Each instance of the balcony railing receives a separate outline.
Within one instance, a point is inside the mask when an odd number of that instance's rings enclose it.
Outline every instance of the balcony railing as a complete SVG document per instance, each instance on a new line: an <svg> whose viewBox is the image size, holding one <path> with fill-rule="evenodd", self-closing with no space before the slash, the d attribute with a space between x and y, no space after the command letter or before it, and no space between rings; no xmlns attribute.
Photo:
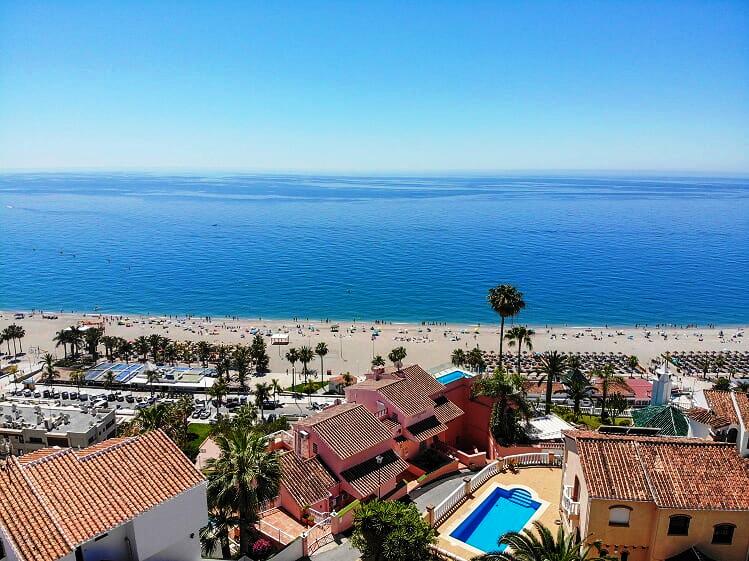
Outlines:
<svg viewBox="0 0 749 561"><path fill-rule="evenodd" d="M574 501L571 496L572 492L572 485L565 485L563 490L562 503L562 507L564 511L568 517L579 516L580 510L580 504L578 501Z"/></svg>

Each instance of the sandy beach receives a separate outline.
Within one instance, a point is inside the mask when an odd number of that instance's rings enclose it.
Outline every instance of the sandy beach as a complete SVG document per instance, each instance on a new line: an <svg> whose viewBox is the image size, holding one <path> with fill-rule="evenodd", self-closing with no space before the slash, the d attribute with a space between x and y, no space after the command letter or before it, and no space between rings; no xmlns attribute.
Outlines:
<svg viewBox="0 0 749 561"><path fill-rule="evenodd" d="M59 330L79 322L103 320L107 334L133 339L141 335L156 333L175 340L205 340L215 344L249 344L252 338L250 330L254 328L264 333L287 332L289 336L289 346L269 346L272 376L284 381L291 365L283 358L287 348L307 345L314 348L322 340L328 345L329 353L325 358L325 369L337 374L347 372L361 376L368 368L373 355L381 355L386 358L392 348L403 345L407 350L406 363L418 363L427 368L449 363L452 351L456 348L470 349L478 344L483 349L498 349L499 325L428 325L397 323L340 322L337 334L330 329L337 322L327 321L165 317L129 315L55 314L57 319L45 319L40 312L25 312L24 319L14 319L16 312L0 312L0 330L13 323L23 326L26 332L22 345L31 357L48 352L62 357L62 349L54 346L53 337ZM738 334L745 331L745 327L637 327L623 328L535 326L536 334L533 338L533 351L540 352L553 349L569 352L611 352L637 356L643 365L649 366L651 360L668 351L686 351L721 350L744 351L749 350L749 338ZM310 367L320 369L317 356Z"/></svg>

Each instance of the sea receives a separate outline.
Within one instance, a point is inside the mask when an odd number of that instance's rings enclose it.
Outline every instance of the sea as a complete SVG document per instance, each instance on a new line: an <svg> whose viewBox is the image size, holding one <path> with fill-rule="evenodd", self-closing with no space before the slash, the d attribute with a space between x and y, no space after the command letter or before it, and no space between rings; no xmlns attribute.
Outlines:
<svg viewBox="0 0 749 561"><path fill-rule="evenodd" d="M243 317L469 323L497 322L486 298L488 288L501 283L515 284L525 295L526 307L516 321L533 325L622 326L641 324L749 324L749 178L570 174L471 176L366 176L116 173L0 173L0 309Z"/></svg>

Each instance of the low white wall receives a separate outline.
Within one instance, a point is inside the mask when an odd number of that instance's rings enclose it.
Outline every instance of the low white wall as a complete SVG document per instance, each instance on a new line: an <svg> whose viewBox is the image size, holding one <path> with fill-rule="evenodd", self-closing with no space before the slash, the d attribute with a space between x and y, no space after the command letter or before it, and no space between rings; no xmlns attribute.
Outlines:
<svg viewBox="0 0 749 561"><path fill-rule="evenodd" d="M281 551L269 559L268 561L297 561L303 557L303 547L301 538L298 538L289 544Z"/></svg>

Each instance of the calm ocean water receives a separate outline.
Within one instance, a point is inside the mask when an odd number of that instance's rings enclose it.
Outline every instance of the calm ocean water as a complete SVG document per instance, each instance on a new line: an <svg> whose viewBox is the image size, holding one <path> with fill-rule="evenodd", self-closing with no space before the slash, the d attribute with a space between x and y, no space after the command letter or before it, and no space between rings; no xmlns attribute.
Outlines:
<svg viewBox="0 0 749 561"><path fill-rule="evenodd" d="M749 323L749 179L537 176L471 177L177 176L131 174L0 174L0 309L88 310L244 316L475 322L495 321L485 299L488 287L507 281L523 289L528 305L521 322L584 325L651 323Z"/></svg>

